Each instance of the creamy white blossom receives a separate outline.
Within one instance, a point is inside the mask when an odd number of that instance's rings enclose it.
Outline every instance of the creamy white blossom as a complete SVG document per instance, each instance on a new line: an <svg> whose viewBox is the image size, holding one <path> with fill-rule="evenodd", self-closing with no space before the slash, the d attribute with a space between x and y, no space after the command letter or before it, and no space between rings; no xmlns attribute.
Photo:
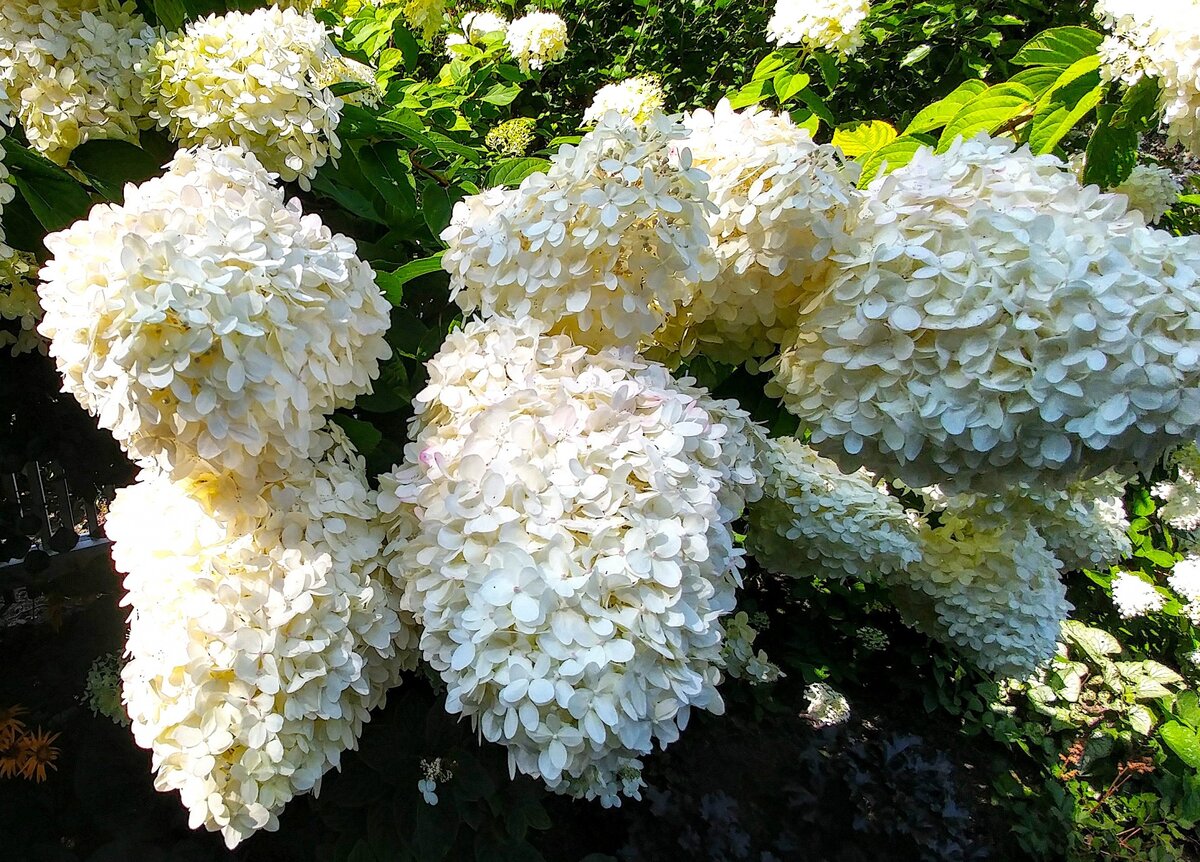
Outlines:
<svg viewBox="0 0 1200 862"><path fill-rule="evenodd" d="M764 651L760 649L756 653L753 645L758 633L749 623L749 617L746 612L740 611L724 620L725 640L722 652L725 673L732 678L748 680L753 685L773 682L786 675L776 665L771 662Z"/></svg>
<svg viewBox="0 0 1200 862"><path fill-rule="evenodd" d="M461 18L460 27L467 41L472 44L479 44L486 36L496 33L505 33L509 25L508 20L495 11L469 11Z"/></svg>
<svg viewBox="0 0 1200 862"><path fill-rule="evenodd" d="M407 0L403 10L404 17L412 29L420 34L427 40L432 38L444 25L447 0Z"/></svg>
<svg viewBox="0 0 1200 862"><path fill-rule="evenodd" d="M1167 130L1169 142L1181 144L1200 154L1200 4L1189 0L1100 0L1093 11L1111 33L1099 47L1102 75L1108 80L1118 80L1130 86L1146 75L1158 81L1161 119Z"/></svg>
<svg viewBox="0 0 1200 862"><path fill-rule="evenodd" d="M1062 490L1018 483L995 495L965 493L947 497L932 489L924 489L930 512L950 510L981 528L994 529L1013 519L1029 523L1036 529L1050 550L1063 564L1067 571L1109 567L1132 554L1132 545L1127 533L1130 525L1124 510L1123 493L1124 483L1112 473L1092 479L1076 482Z"/></svg>
<svg viewBox="0 0 1200 862"><path fill-rule="evenodd" d="M1159 510L1160 517L1170 526L1180 530L1191 531L1200 527L1200 452L1195 443L1188 443L1170 454L1167 464L1177 469L1177 480L1159 483L1152 489L1154 494L1164 501Z"/></svg>
<svg viewBox="0 0 1200 862"><path fill-rule="evenodd" d="M659 114L639 124L610 112L576 146L564 145L552 158L548 172L532 174L516 189L494 188L456 203L450 224L440 237L449 245L442 263L451 276L451 295L464 311L518 318L532 317L590 347L633 346L648 338L690 293L690 285L715 274L715 260L709 244L705 218L707 192L703 173L692 167L683 146L684 127Z"/></svg>
<svg viewBox="0 0 1200 862"><path fill-rule="evenodd" d="M780 45L799 44L810 50L824 50L844 58L856 53L863 43L861 27L871 8L868 0L776 0L774 10L767 26L767 39Z"/></svg>
<svg viewBox="0 0 1200 862"><path fill-rule="evenodd" d="M817 727L827 727L843 723L849 719L851 710L848 700L834 688L825 683L817 682L806 687L805 694L809 702L808 709L801 715Z"/></svg>
<svg viewBox="0 0 1200 862"><path fill-rule="evenodd" d="M447 711L469 717L485 739L507 746L511 768L542 779L550 789L614 804L640 787L640 757L677 739L693 708L721 712L722 617L732 612L743 552L735 547L731 523L761 491L760 431L734 403L715 401L686 379L673 380L665 368L613 349L592 353L563 336L546 336L537 322L494 319L453 332L428 366L429 386L414 398L415 416L403 464L381 478L379 505L390 525L389 566L422 630L422 654L447 684Z"/></svg>
<svg viewBox="0 0 1200 862"><path fill-rule="evenodd" d="M391 354L384 337L391 310L350 238L332 234L316 215L304 215L253 156L236 148L179 151L164 177L126 188L124 205L98 204L87 218L45 239L53 258L42 268L40 295L45 314L38 331L47 337L65 386L141 464L155 462L178 478L190 459L203 458L213 472L276 478L310 451L312 434L324 424L324 416L370 389L380 361Z"/></svg>
<svg viewBox="0 0 1200 862"><path fill-rule="evenodd" d="M16 118L20 120L30 146L58 163L65 164L72 150L89 139L138 140L138 123L145 113L140 80L134 67L144 59L154 35L131 0L0 0L0 96L13 107Z"/></svg>
<svg viewBox="0 0 1200 862"><path fill-rule="evenodd" d="M1130 210L1139 210L1145 217L1148 224L1156 223L1176 203L1181 191L1181 186L1168 168L1156 165L1138 165L1134 167L1129 177L1110 191L1128 197Z"/></svg>
<svg viewBox="0 0 1200 862"><path fill-rule="evenodd" d="M644 122L655 114L664 111L665 97L661 86L655 78L648 76L635 76L622 81L605 85L597 91L591 104L585 112L582 121L584 126L595 125L608 111L613 111L636 122Z"/></svg>
<svg viewBox="0 0 1200 862"><path fill-rule="evenodd" d="M1054 654L1060 626L1071 610L1059 573L1062 566L1033 526L1019 519L1008 519L998 526L977 525L950 510L942 512L939 526L924 525L921 534L922 558L891 578L894 598L906 620L928 634L960 648L983 670L1020 679Z"/></svg>
<svg viewBox="0 0 1200 862"><path fill-rule="evenodd" d="M341 154L336 130L344 103L326 85L328 71L342 62L323 25L307 14L271 6L248 13L236 12L191 21L182 32L156 42L144 67L146 96L151 102L150 115L183 146L205 143L238 145L254 153L266 167L288 181L297 180L304 189L321 165Z"/></svg>
<svg viewBox="0 0 1200 862"><path fill-rule="evenodd" d="M223 476L173 483L163 474L145 470L136 484L117 493L106 522L116 568L126 574L127 604L131 609L122 691L137 743L152 752L158 791L178 790L193 826L221 831L231 849L258 829L277 829L279 812L295 794L319 791L322 774L339 764L342 751L355 748L364 723L415 658L415 633L389 585L381 556L384 534L362 462L338 428L321 434L315 460L294 465L287 478L241 497Z"/></svg>
<svg viewBox="0 0 1200 862"><path fill-rule="evenodd" d="M716 359L734 364L773 355L804 309L821 299L836 268L832 256L851 252L846 220L857 201L858 164L847 161L836 147L816 144L808 131L797 127L788 116L754 108L736 111L723 99L714 111L696 110L683 118L689 136L681 143L690 151L693 166L709 174L708 191L713 205L706 220L718 263L717 275L696 285L691 296L655 339L671 352L686 355L699 350Z"/></svg>
<svg viewBox="0 0 1200 862"><path fill-rule="evenodd" d="M1135 574L1127 572L1119 572L1111 582L1112 600L1121 617L1127 619L1145 615L1161 610L1165 604L1165 597L1150 583Z"/></svg>
<svg viewBox="0 0 1200 862"><path fill-rule="evenodd" d="M1190 603L1200 601L1200 557L1192 555L1175 563L1168 578L1168 582L1172 589Z"/></svg>
<svg viewBox="0 0 1200 862"><path fill-rule="evenodd" d="M0 258L0 320L11 322L10 327L0 328L0 349L7 348L12 356L35 351L45 354L47 350L46 340L38 335L36 328L42 317L42 311L37 292L37 280L38 264L34 255L24 252L12 252L8 257Z"/></svg>
<svg viewBox="0 0 1200 862"><path fill-rule="evenodd" d="M749 508L746 548L759 564L773 572L801 577L816 575L839 578L850 577L866 581L900 570L919 558L916 519L866 470L846 475L835 464L796 439L787 437L769 441L767 452L767 476L763 498Z"/></svg>
<svg viewBox="0 0 1200 862"><path fill-rule="evenodd" d="M790 410L812 429L812 443L848 468L862 465L915 486L942 482L949 491L1019 483L1065 486L1080 473L1150 464L1173 442L1194 437L1200 421L1200 240L1147 228L1140 213L1126 213L1126 198L1083 186L1052 156L1036 156L1006 140L979 136L938 154L922 147L909 164L872 182L855 228L859 251L837 258L841 268L824 303L803 317L775 368L774 385Z"/></svg>
<svg viewBox="0 0 1200 862"><path fill-rule="evenodd" d="M565 21L555 13L535 11L513 21L507 27L505 40L511 54L525 73L542 69L545 65L562 59L566 54L568 35Z"/></svg>

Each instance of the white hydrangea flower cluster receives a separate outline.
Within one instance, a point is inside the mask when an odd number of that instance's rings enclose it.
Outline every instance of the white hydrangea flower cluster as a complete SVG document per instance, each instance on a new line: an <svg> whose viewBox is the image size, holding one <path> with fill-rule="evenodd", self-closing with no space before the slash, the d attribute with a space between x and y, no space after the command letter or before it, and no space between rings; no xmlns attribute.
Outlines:
<svg viewBox="0 0 1200 862"><path fill-rule="evenodd" d="M707 193L703 173L693 167L683 146L684 127L660 114L641 124L610 112L575 146L565 145L552 157L550 170L527 177L517 189L491 189L456 203L450 224L440 237L449 245L442 264L451 275L451 294L464 311L522 319L532 317L588 347L635 346L649 337L690 293L690 285L715 274L715 259L709 245L706 223Z"/></svg>
<svg viewBox="0 0 1200 862"><path fill-rule="evenodd" d="M994 529L1013 519L1024 521L1034 527L1067 571L1109 566L1129 556L1133 550L1127 532L1130 526L1122 499L1124 482L1112 473L1092 479L1079 481L1064 489L1016 484L997 495L963 494L931 500L930 510L951 510L982 529Z"/></svg>
<svg viewBox="0 0 1200 862"><path fill-rule="evenodd" d="M673 380L664 367L612 349L591 353L564 336L544 336L539 322L492 319L452 333L429 365L429 386L414 400L415 418L404 464L382 478L379 505L390 523L390 565L420 626L423 656L447 683L447 711L469 716L486 739L507 746L511 768L541 779L553 790L615 804L640 786L640 756L677 739L693 708L721 712L722 616L732 612L743 552L735 547L731 523L761 491L761 432L733 402L716 402L686 379Z"/></svg>
<svg viewBox="0 0 1200 862"><path fill-rule="evenodd" d="M478 46L484 44L486 38L493 35L506 33L510 23L500 14L490 11L471 11L462 16L459 26L459 32L449 34L446 38L445 45L448 56L453 58L457 55L453 48L457 46L474 45Z"/></svg>
<svg viewBox="0 0 1200 862"><path fill-rule="evenodd" d="M1128 572L1119 572L1114 578L1111 584L1112 600L1121 617L1128 619L1160 611L1165 605L1165 597L1150 583L1135 574Z"/></svg>
<svg viewBox="0 0 1200 862"><path fill-rule="evenodd" d="M145 470L135 485L118 491L106 521L116 567L124 573L131 615L122 690L137 744L152 751L157 790L178 790L192 826L221 831L230 849L259 829L275 830L279 812L294 795L319 788L322 774L339 764L342 751L355 748L363 725L414 657L415 633L399 611L380 554L385 536L361 460L335 425L322 435L314 460L295 465L286 480L266 485L246 510L216 517L208 503L229 493L220 478L173 483L164 475Z"/></svg>
<svg viewBox="0 0 1200 862"><path fill-rule="evenodd" d="M1162 519L1170 526L1180 530L1191 531L1200 528L1200 451L1194 443L1189 443L1171 454L1170 461L1178 469L1178 478L1172 482L1160 483L1153 488L1153 494L1164 501L1159 511Z"/></svg>
<svg viewBox="0 0 1200 862"><path fill-rule="evenodd" d="M491 10L467 12L461 19L460 26L468 42L472 44L478 44L486 36L497 33L505 33L509 26L508 20L497 12Z"/></svg>
<svg viewBox="0 0 1200 862"><path fill-rule="evenodd" d="M698 349L716 359L734 364L773 355L804 309L822 295L835 268L832 257L852 251L846 221L859 196L855 188L861 168L845 159L836 147L816 144L807 130L798 128L786 114L777 114L754 107L738 111L723 99L714 111L698 110L683 117L690 134L683 143L691 153L693 166L709 174L709 196L715 206L708 214L708 227L719 266L718 275L697 285L690 300L656 337L660 344L685 356Z"/></svg>
<svg viewBox="0 0 1200 862"><path fill-rule="evenodd" d="M748 613L740 611L724 620L725 640L722 652L725 673L732 678L746 680L753 684L764 684L773 682L786 675L778 667L770 661L765 651L759 649L756 654L753 645L758 633L750 624Z"/></svg>
<svg viewBox="0 0 1200 862"><path fill-rule="evenodd" d="M997 484L1065 485L1079 472L1150 463L1172 442L1193 436L1200 417L1200 294L1195 289L1200 261L1200 240L1147 228L1140 214L1127 214L1125 198L1080 185L1054 156L1036 156L1006 140L980 135L939 154L922 147L909 164L872 182L854 232L860 251L837 259L842 267L831 283L828 300L805 316L775 366L774 382L789 409L812 429L812 442L850 469L862 465L916 487L940 482L948 492Z"/></svg>
<svg viewBox="0 0 1200 862"><path fill-rule="evenodd" d="M390 308L350 238L332 234L315 215L303 215L296 199L285 205L284 193L253 155L229 147L178 152L164 176L126 189L124 205L96 205L87 218L45 239L53 258L42 268L40 294L45 315L38 330L48 338L65 386L141 464L156 462L179 478L191 459L202 458L213 472L275 479L308 454L324 416L370 389L380 361L391 354L383 335L390 324Z"/></svg>
<svg viewBox="0 0 1200 862"><path fill-rule="evenodd" d="M143 68L151 116L185 147L203 143L238 145L254 153L272 171L289 181L297 180L304 189L323 163L340 155L340 142L336 133L343 104L322 82L330 68L338 68L340 56L322 25L309 14L270 6L248 13L236 12L194 20L180 33L156 42Z"/></svg>
<svg viewBox="0 0 1200 862"><path fill-rule="evenodd" d="M30 146L60 164L65 164L72 150L90 139L138 140L138 122L146 113L136 65L144 59L155 36L130 0L0 0L0 94L15 110Z"/></svg>
<svg viewBox="0 0 1200 862"><path fill-rule="evenodd" d="M510 52L524 73L529 74L563 58L566 54L568 39L566 22L555 13L535 11L513 21L507 25L505 40Z"/></svg>
<svg viewBox="0 0 1200 862"><path fill-rule="evenodd" d="M1172 589L1182 597L1185 603L1184 612L1194 625L1200 625L1200 557L1193 555L1175 563L1168 578L1168 582Z"/></svg>
<svg viewBox="0 0 1200 862"><path fill-rule="evenodd" d="M812 448L793 438L785 437L768 441L766 481L763 498L748 509L746 549L761 566L772 572L799 577L815 575L868 581L903 569L920 558L916 518L908 514L898 499L890 495L873 475L863 470L847 475L834 462L817 454Z"/></svg>
<svg viewBox="0 0 1200 862"><path fill-rule="evenodd" d="M823 50L838 55L843 59L857 52L864 42L861 28L870 10L869 0L776 0L774 10L767 26L767 39L780 45L799 44L810 50Z"/></svg>
<svg viewBox="0 0 1200 862"><path fill-rule="evenodd" d="M665 104L665 96L661 86L656 79L650 76L636 76L622 81L605 85L597 91L590 106L585 111L582 122L584 126L595 125L608 111L613 111L638 123L645 122L652 116L663 111Z"/></svg>
<svg viewBox="0 0 1200 862"><path fill-rule="evenodd" d="M816 682L806 687L805 694L809 702L806 712L801 715L817 727L828 727L844 723L850 718L851 712L850 704L844 695L826 683Z"/></svg>
<svg viewBox="0 0 1200 862"><path fill-rule="evenodd" d="M38 299L37 286L38 263L34 255L24 252L12 252L7 258L0 258L0 320L13 321L16 332L6 329L0 329L0 349L8 347L12 356L36 351L46 354L47 343L38 333L36 328L42 317L42 309Z"/></svg>
<svg viewBox="0 0 1200 862"><path fill-rule="evenodd" d="M1138 164L1134 167L1129 177L1110 191L1125 195L1129 201L1129 209L1141 212L1149 225L1159 221L1165 213L1175 205L1181 192L1181 186L1169 169L1163 166Z"/></svg>
<svg viewBox="0 0 1200 862"><path fill-rule="evenodd" d="M1071 609L1059 572L1062 565L1033 526L1019 519L1010 519L997 526L977 525L952 510L942 512L939 527L924 526L921 533L922 558L892 578L896 603L907 620L928 634L955 645L973 657L979 668L1006 676L1022 678L1054 654L1060 625Z"/></svg>
<svg viewBox="0 0 1200 862"><path fill-rule="evenodd" d="M1200 153L1200 42L1196 36L1200 31L1200 6L1192 0L1150 0L1146 2L1131 0L1099 0L1093 12L1112 33L1099 47L1102 75L1109 80L1118 80L1130 86L1146 75L1158 80L1161 119L1167 130L1169 143L1181 143L1195 153Z"/></svg>

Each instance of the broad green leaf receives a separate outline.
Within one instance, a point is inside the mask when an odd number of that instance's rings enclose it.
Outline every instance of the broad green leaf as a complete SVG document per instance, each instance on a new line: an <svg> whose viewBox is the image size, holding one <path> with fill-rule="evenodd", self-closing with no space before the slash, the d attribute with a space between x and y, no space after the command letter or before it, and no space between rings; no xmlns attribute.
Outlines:
<svg viewBox="0 0 1200 862"><path fill-rule="evenodd" d="M773 51L761 60L756 66L751 79L752 82L757 81L768 80L774 77L776 73L782 69L790 62L790 58L786 57L780 51Z"/></svg>
<svg viewBox="0 0 1200 862"><path fill-rule="evenodd" d="M1182 684L1183 680L1181 676L1167 666L1149 660L1138 662L1116 662L1118 671L1128 682L1135 698L1139 699L1150 699L1170 696L1172 692L1166 686Z"/></svg>
<svg viewBox="0 0 1200 862"><path fill-rule="evenodd" d="M79 182L63 169L41 156L22 147L10 139L6 139L3 145L7 155L5 161L11 172L10 180L46 231L60 230L86 215L93 201Z"/></svg>
<svg viewBox="0 0 1200 862"><path fill-rule="evenodd" d="M802 72L792 72L788 70L782 70L773 78L773 84L776 95L780 103L785 103L801 92L806 89L811 80L809 76Z"/></svg>
<svg viewBox="0 0 1200 862"><path fill-rule="evenodd" d="M452 204L449 191L434 180L429 180L423 184L421 194L421 206L426 224L436 238L449 224L452 210Z"/></svg>
<svg viewBox="0 0 1200 862"><path fill-rule="evenodd" d="M113 140L91 140L72 151L71 160L88 178L94 187L111 201L123 201L124 186L128 183L139 183L162 173L162 165L158 158L129 142Z"/></svg>
<svg viewBox="0 0 1200 862"><path fill-rule="evenodd" d="M1098 84L1100 61L1098 55L1092 54L1081 59L1072 64L1060 73L1049 90L1041 97L1041 102L1046 102L1055 97L1058 91L1085 77L1089 80L1094 79ZM1042 68L1057 68L1055 67L1038 67Z"/></svg>
<svg viewBox="0 0 1200 862"><path fill-rule="evenodd" d="M815 58L820 69L822 78L827 87L832 91L837 84L840 76L840 67L836 59L828 53L823 51L815 52Z"/></svg>
<svg viewBox="0 0 1200 862"><path fill-rule="evenodd" d="M1098 121L1086 149L1083 183L1098 185L1102 188L1114 188L1127 179L1137 162L1138 132L1131 128L1119 128L1111 123L1115 110L1112 106L1102 105L1097 108Z"/></svg>
<svg viewBox="0 0 1200 862"><path fill-rule="evenodd" d="M1100 103L1104 91L1097 72L1093 71L1063 87L1052 90L1048 99L1038 105L1030 126L1028 141L1035 154L1052 153L1064 136L1069 132Z"/></svg>
<svg viewBox="0 0 1200 862"><path fill-rule="evenodd" d="M847 157L855 158L880 148L897 139L898 133L894 127L882 120L873 120L835 130L831 142L834 146L840 147Z"/></svg>
<svg viewBox="0 0 1200 862"><path fill-rule="evenodd" d="M1127 128L1145 132L1157 122L1159 111L1159 95L1160 89L1157 79L1147 76L1142 77L1135 85L1127 89L1123 95L1122 100L1111 119L1112 125L1118 128Z"/></svg>
<svg viewBox="0 0 1200 862"><path fill-rule="evenodd" d="M824 101L811 89L805 89L799 92L799 97L806 107L827 124L832 127L837 125L835 116Z"/></svg>
<svg viewBox="0 0 1200 862"><path fill-rule="evenodd" d="M1050 66L1036 66L1023 70L1010 78L1009 82L1026 86L1032 92L1035 97L1040 97L1058 82L1063 73L1062 67Z"/></svg>
<svg viewBox="0 0 1200 862"><path fill-rule="evenodd" d="M1103 630L1090 627L1076 620L1066 620L1062 626L1063 634L1067 639L1081 648L1090 657L1096 660L1122 652L1122 647L1114 636Z"/></svg>
<svg viewBox="0 0 1200 862"><path fill-rule="evenodd" d="M1066 67L1088 55L1095 53L1102 39L1100 34L1083 27L1070 26L1050 29L1036 36L1024 45L1013 58L1011 62L1016 65L1023 66L1048 65Z"/></svg>
<svg viewBox="0 0 1200 862"><path fill-rule="evenodd" d="M188 10L183 0L153 0L153 7L156 18L167 30L178 30L188 18Z"/></svg>
<svg viewBox="0 0 1200 862"><path fill-rule="evenodd" d="M393 305L400 305L403 294L403 286L408 282L423 275L441 270L443 252L431 256L408 262L391 273L382 272L376 273L377 284Z"/></svg>
<svg viewBox="0 0 1200 862"><path fill-rule="evenodd" d="M509 105L520 94L521 90L520 86L513 84L506 85L497 83L490 88L486 94L481 97L481 101L500 106Z"/></svg>
<svg viewBox="0 0 1200 862"><path fill-rule="evenodd" d="M862 173L858 184L860 188L865 188L885 166L888 172L907 164L921 147L931 146L931 141L924 136L911 136L906 134L870 153L860 161Z"/></svg>
<svg viewBox="0 0 1200 862"><path fill-rule="evenodd" d="M1126 713L1126 718L1133 730L1144 736L1149 735L1153 728L1155 723L1153 715L1147 707L1141 704L1134 704L1130 705Z"/></svg>
<svg viewBox="0 0 1200 862"><path fill-rule="evenodd" d="M955 116L946 124L938 143L938 152L944 152L959 137L970 138L981 132L995 133L1001 127L1031 108L1034 98L1032 92L1025 86L1008 82L990 88L963 106Z"/></svg>
<svg viewBox="0 0 1200 862"><path fill-rule="evenodd" d="M1190 690L1179 693L1175 705L1175 711L1182 722L1193 728L1200 728L1200 700L1195 692Z"/></svg>
<svg viewBox="0 0 1200 862"><path fill-rule="evenodd" d="M943 127L957 114L962 107L988 88L983 81L973 79L964 82L944 98L925 108L916 115L905 130L906 135L927 132Z"/></svg>
<svg viewBox="0 0 1200 862"><path fill-rule="evenodd" d="M337 413L332 418L345 432L359 454L367 456L377 447L383 438L383 434L372 423L354 418L342 413Z"/></svg>
<svg viewBox="0 0 1200 862"><path fill-rule="evenodd" d="M489 170L486 181L488 186L518 186L524 179L533 174L547 170L550 166L550 162L545 159L529 157L507 159L498 163Z"/></svg>
<svg viewBox="0 0 1200 862"><path fill-rule="evenodd" d="M1200 769L1200 739L1195 731L1176 721L1169 721L1160 728L1160 735L1170 748L1188 765L1195 769Z"/></svg>
<svg viewBox="0 0 1200 862"><path fill-rule="evenodd" d="M929 43L923 43L910 50L900 62L900 67L907 67L919 62L931 53L932 47Z"/></svg>
<svg viewBox="0 0 1200 862"><path fill-rule="evenodd" d="M770 79L752 81L728 97L732 108L738 109L759 103L774 93L772 82Z"/></svg>
<svg viewBox="0 0 1200 862"><path fill-rule="evenodd" d="M407 156L394 142L383 142L360 148L357 153L361 170L364 176L392 210L396 220L402 221L412 217L416 210L415 186Z"/></svg>

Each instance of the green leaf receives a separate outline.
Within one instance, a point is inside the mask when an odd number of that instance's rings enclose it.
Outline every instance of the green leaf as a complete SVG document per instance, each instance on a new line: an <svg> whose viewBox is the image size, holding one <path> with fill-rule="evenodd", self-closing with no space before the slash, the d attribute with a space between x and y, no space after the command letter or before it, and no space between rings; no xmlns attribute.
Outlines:
<svg viewBox="0 0 1200 862"><path fill-rule="evenodd" d="M862 172L859 182L859 188L865 188L885 165L889 172L907 164L921 147L931 146L931 141L925 136L911 136L906 134L872 152L860 161Z"/></svg>
<svg viewBox="0 0 1200 862"><path fill-rule="evenodd" d="M1122 647L1114 636L1103 630L1090 627L1076 620L1068 620L1063 623L1062 628L1064 636L1073 643L1080 647L1090 657L1098 661L1108 656L1121 652Z"/></svg>
<svg viewBox="0 0 1200 862"><path fill-rule="evenodd" d="M412 33L404 26L402 17L398 17L392 31L392 45L401 52L405 69L410 71L416 68L420 51L419 45Z"/></svg>
<svg viewBox="0 0 1200 862"><path fill-rule="evenodd" d="M123 200L124 186L128 183L140 183L161 173L162 166L158 158L129 142L113 140L91 140L72 151L71 160L88 178L94 187L110 200L119 202Z"/></svg>
<svg viewBox="0 0 1200 862"><path fill-rule="evenodd" d="M1175 721L1171 721L1164 724L1160 730L1160 735L1175 754L1188 765L1195 769L1200 769L1200 738L1194 730Z"/></svg>
<svg viewBox="0 0 1200 862"><path fill-rule="evenodd" d="M354 418L343 413L336 413L332 418L344 431L358 452L365 457L375 450L383 438L383 434L372 423Z"/></svg>
<svg viewBox="0 0 1200 862"><path fill-rule="evenodd" d="M43 157L20 146L10 139L6 139L3 146L6 151L6 164L11 170L11 183L21 195L46 231L60 230L86 215L92 202L83 186L63 169Z"/></svg>
<svg viewBox="0 0 1200 862"><path fill-rule="evenodd" d="M1099 33L1083 27L1067 26L1048 30L1036 36L1024 45L1011 60L1014 65L1023 66L1048 65L1066 67L1088 55L1095 53L1103 37Z"/></svg>
<svg viewBox="0 0 1200 862"><path fill-rule="evenodd" d="M408 282L419 277L442 269L442 263L443 251L434 255L409 262L390 273L381 272L376 274L377 284L393 305L400 305L403 294L403 286Z"/></svg>
<svg viewBox="0 0 1200 862"><path fill-rule="evenodd" d="M429 180L422 186L421 199L422 212L427 225L435 237L440 235L450 221L452 206L449 191L433 180Z"/></svg>
<svg viewBox="0 0 1200 862"><path fill-rule="evenodd" d="M1200 699L1195 692L1190 690L1179 693L1175 705L1175 710L1181 721L1194 729L1200 727Z"/></svg>
<svg viewBox="0 0 1200 862"><path fill-rule="evenodd" d="M1031 123L1028 141L1035 154L1052 153L1063 137L1069 132L1100 103L1104 91L1097 71L1093 71L1061 88L1056 88L1048 94L1049 98L1038 106Z"/></svg>
<svg viewBox="0 0 1200 862"><path fill-rule="evenodd" d="M1182 684L1183 680L1175 671L1157 662L1148 660L1139 662L1117 662L1116 667L1121 676L1128 681L1135 699L1150 699L1170 696L1172 692L1165 686Z"/></svg>
<svg viewBox="0 0 1200 862"><path fill-rule="evenodd" d="M799 92L800 99L810 111L811 111L824 122L830 126L836 126L836 118L824 101L811 89L804 89Z"/></svg>
<svg viewBox="0 0 1200 862"><path fill-rule="evenodd" d="M498 106L502 106L511 104L521 92L520 86L515 84L506 85L497 83L492 86L485 95L481 97L481 101Z"/></svg>
<svg viewBox="0 0 1200 862"><path fill-rule="evenodd" d="M921 61L930 54L932 47L929 43L922 43L909 51L900 62L900 67L908 67Z"/></svg>
<svg viewBox="0 0 1200 862"><path fill-rule="evenodd" d="M855 158L880 148L897 139L898 133L894 127L880 119L835 129L831 143L835 146L840 147L847 157Z"/></svg>
<svg viewBox="0 0 1200 862"><path fill-rule="evenodd" d="M790 62L790 58L777 51L773 51L761 60L756 66L751 78L752 82L772 79L778 71L782 69Z"/></svg>
<svg viewBox="0 0 1200 862"><path fill-rule="evenodd" d="M550 166L550 162L546 159L531 157L505 159L499 162L488 171L486 182L488 186L518 186L524 179L533 174L547 170Z"/></svg>
<svg viewBox="0 0 1200 862"><path fill-rule="evenodd" d="M1120 104L1112 116L1112 125L1117 128L1130 129L1143 132L1152 127L1157 121L1159 110L1159 95L1160 89L1157 79L1147 75L1142 77L1137 83L1125 91Z"/></svg>
<svg viewBox="0 0 1200 862"><path fill-rule="evenodd" d="M1145 706L1141 704L1133 704L1128 709L1126 713L1126 718L1133 730L1144 736L1149 735L1155 725L1155 720L1150 710Z"/></svg>
<svg viewBox="0 0 1200 862"><path fill-rule="evenodd" d="M1010 78L1009 82L1023 85L1029 89L1035 97L1042 97L1062 76L1063 72L1061 67L1051 66L1037 66L1025 69Z"/></svg>
<svg viewBox="0 0 1200 862"><path fill-rule="evenodd" d="M1032 92L1025 86L1008 82L990 88L963 106L959 111L946 125L939 140L937 150L943 153L959 137L970 138L981 132L994 133L1002 126L1030 108L1034 99Z"/></svg>
<svg viewBox="0 0 1200 862"><path fill-rule="evenodd" d="M792 72L788 70L783 70L774 77L773 84L777 98L782 105L807 88L810 81L810 76L802 72Z"/></svg>
<svg viewBox="0 0 1200 862"><path fill-rule="evenodd" d="M944 98L921 110L913 119L905 130L905 135L927 132L943 127L957 114L962 107L988 88L983 81L973 79L964 82Z"/></svg>
<svg viewBox="0 0 1200 862"><path fill-rule="evenodd" d="M824 51L820 51L815 53L815 57L821 72L822 79L829 90L833 90L836 86L838 82L840 74L840 67L835 57Z"/></svg>
<svg viewBox="0 0 1200 862"><path fill-rule="evenodd" d="M732 108L739 109L758 103L769 97L774 92L771 79L752 81L728 97Z"/></svg>
<svg viewBox="0 0 1200 862"><path fill-rule="evenodd" d="M1102 105L1097 108L1098 121L1087 146L1085 156L1085 167L1082 180L1086 184L1095 184L1103 188L1114 188L1127 179L1137 162L1138 132L1131 128L1119 128L1111 123L1116 109L1108 105Z"/></svg>
<svg viewBox="0 0 1200 862"><path fill-rule="evenodd" d="M155 15L159 22L169 30L178 30L188 18L188 8L182 0L153 0L153 7Z"/></svg>
<svg viewBox="0 0 1200 862"><path fill-rule="evenodd" d="M416 213L416 201L415 184L406 153L394 142L382 142L358 148L357 154L361 172L374 189L393 211L393 218L388 220L402 221L411 218Z"/></svg>

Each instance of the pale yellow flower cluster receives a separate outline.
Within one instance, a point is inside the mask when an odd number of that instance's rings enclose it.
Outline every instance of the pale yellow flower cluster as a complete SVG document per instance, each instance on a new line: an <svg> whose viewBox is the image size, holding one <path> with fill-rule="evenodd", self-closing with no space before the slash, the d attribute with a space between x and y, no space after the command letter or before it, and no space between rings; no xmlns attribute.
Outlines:
<svg viewBox="0 0 1200 862"><path fill-rule="evenodd" d="M138 123L146 113L136 65L144 59L154 35L131 0L0 0L0 92L14 107L30 146L63 165L73 149L90 139L138 140Z"/></svg>

